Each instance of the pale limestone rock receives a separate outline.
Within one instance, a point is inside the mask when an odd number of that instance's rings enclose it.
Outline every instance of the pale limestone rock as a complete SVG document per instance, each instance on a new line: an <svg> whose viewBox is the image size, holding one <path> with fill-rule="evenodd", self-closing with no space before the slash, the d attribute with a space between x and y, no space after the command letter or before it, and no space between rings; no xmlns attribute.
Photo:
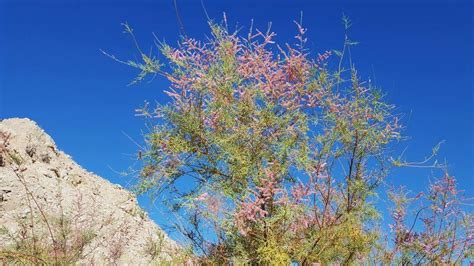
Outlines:
<svg viewBox="0 0 474 266"><path fill-rule="evenodd" d="M90 230L96 236L82 250L81 259L75 263L81 264L108 265L140 265L159 264L165 260L171 260L183 250L161 230L146 214L138 205L134 195L121 187L87 171L73 161L70 156L58 150L52 138L48 135L34 122L28 119L13 119L0 120L0 132L10 134L8 147L11 157L2 159L0 166L0 226L14 234L20 230L19 221L28 222L31 216L31 209L35 215L36 226L45 226L41 220L41 216L35 203L28 199L28 189L49 219L60 217L61 213L76 226L82 226L84 230ZM5 234L0 234L0 251L5 250L13 244L13 240ZM149 251L150 241L158 241L162 238L162 248L159 255ZM25 185L15 173L16 168L25 169L21 174ZM40 241L51 241L45 231L44 238Z"/></svg>

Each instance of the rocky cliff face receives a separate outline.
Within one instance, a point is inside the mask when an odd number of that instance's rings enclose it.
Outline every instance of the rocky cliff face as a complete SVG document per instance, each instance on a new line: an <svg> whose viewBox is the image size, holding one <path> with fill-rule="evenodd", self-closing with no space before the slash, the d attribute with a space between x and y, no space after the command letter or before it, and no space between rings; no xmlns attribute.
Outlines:
<svg viewBox="0 0 474 266"><path fill-rule="evenodd" d="M178 264L177 260L182 258L181 248L164 234L162 230L156 225L138 205L135 196L121 187L87 171L73 161L71 157L59 150L52 139L33 121L26 119L5 119L0 122L0 262L10 262L74 264L117 264L121 265Z"/></svg>

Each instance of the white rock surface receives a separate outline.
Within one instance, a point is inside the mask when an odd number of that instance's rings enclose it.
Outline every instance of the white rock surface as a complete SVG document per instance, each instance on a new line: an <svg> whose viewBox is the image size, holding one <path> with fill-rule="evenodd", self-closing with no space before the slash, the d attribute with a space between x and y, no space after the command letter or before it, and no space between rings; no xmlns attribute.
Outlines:
<svg viewBox="0 0 474 266"><path fill-rule="evenodd" d="M121 187L87 171L73 161L70 156L57 149L53 140L34 122L28 119L14 119L0 120L0 133L8 134L8 155L4 153L0 159L0 225L3 229L0 239L0 251L10 249L14 243L14 239L22 230L21 223L28 224L34 216L34 230L43 230L41 242L52 242L51 235L45 227L44 217L52 223L60 217L65 217L76 231L93 233L93 239L81 250L80 259L74 262L79 264L112 265L148 265L170 260L180 252L181 248L164 234L162 230L156 225L138 205L134 195ZM150 243L159 243L159 252L150 251ZM60 236L55 232L54 237L56 242ZM4 144L0 139L0 154Z"/></svg>

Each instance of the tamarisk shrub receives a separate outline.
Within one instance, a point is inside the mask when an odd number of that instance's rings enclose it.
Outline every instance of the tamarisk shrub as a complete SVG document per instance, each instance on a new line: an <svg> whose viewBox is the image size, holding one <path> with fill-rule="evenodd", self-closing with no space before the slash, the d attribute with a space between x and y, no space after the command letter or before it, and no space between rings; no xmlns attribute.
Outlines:
<svg viewBox="0 0 474 266"><path fill-rule="evenodd" d="M165 92L172 100L151 110L147 104L138 112L150 119L150 131L146 136L147 149L140 152L143 163L137 191L157 193L177 216L174 227L185 236L203 264L244 264L277 265L295 262L305 265L313 263L349 263L368 261L379 244L380 234L375 225L380 215L374 206L375 190L386 176L391 165L388 147L400 137L400 125L391 105L385 103L380 92L369 83L361 80L353 64L343 58L353 44L346 35L342 51L329 51L313 54L306 49L306 30L300 23L296 23L295 43L281 46L275 43L275 34L269 29L265 32L250 28L248 34L229 32L225 18L223 24L210 23L211 36L203 41L184 36L175 47L156 41L161 54L160 58L142 52L131 28L125 23L125 31L131 35L141 55L141 61L122 61L109 54L113 59L141 70L133 83L141 81L149 74L163 76L172 84ZM444 257L447 253L456 255L463 251L461 242L450 243L456 228L445 234L443 228L456 226L457 220L451 225L444 225L435 236L430 233L438 229L433 218L428 217L425 235L411 236L414 232L406 231L400 216L394 228L396 241L377 257L380 261L400 260L404 263L407 256L415 256L410 261L431 261L432 256ZM441 242L456 251L447 252L439 250ZM442 194L437 194L431 201L437 207ZM331 59L338 65L331 67ZM350 23L345 19L346 30ZM433 237L439 242L430 242Z"/></svg>
<svg viewBox="0 0 474 266"><path fill-rule="evenodd" d="M462 210L462 205L467 203L469 199L459 196L461 192L456 189L455 179L447 173L430 185L427 194L421 193L414 197L410 197L404 188L396 192L390 192L390 199L395 203L392 211L393 223L389 225L393 234L393 246L386 251L384 261L389 262L395 262L406 265L435 264L446 264L455 265L459 264L465 259L473 256L474 232L474 216ZM412 202L418 203L418 207L408 208ZM414 219L407 215L410 211L414 212Z"/></svg>

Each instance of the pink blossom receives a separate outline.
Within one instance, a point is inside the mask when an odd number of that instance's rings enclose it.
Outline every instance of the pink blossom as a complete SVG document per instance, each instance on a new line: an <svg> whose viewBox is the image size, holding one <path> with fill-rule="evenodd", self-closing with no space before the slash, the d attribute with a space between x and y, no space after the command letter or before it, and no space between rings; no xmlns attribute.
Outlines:
<svg viewBox="0 0 474 266"><path fill-rule="evenodd" d="M196 198L197 201L203 201L207 200L209 196L207 192L205 192L203 193Z"/></svg>

